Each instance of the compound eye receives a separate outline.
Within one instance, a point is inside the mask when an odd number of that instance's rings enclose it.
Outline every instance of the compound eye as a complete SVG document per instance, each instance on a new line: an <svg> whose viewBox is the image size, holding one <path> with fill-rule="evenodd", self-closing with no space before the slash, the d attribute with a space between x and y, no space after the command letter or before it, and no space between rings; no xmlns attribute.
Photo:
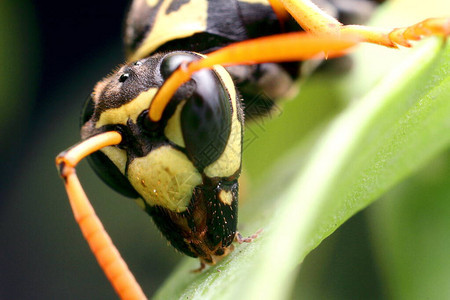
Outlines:
<svg viewBox="0 0 450 300"><path fill-rule="evenodd" d="M184 62L190 62L199 59L199 57L193 54L185 53L170 53L164 57L161 63L160 70L162 76L164 80L168 79L173 72Z"/></svg>
<svg viewBox="0 0 450 300"><path fill-rule="evenodd" d="M130 76L130 74L128 73L123 73L119 78L119 82L122 83L126 81Z"/></svg>
<svg viewBox="0 0 450 300"><path fill-rule="evenodd" d="M90 94L88 98L86 100L82 109L81 115L80 118L80 127L81 127L88 121L89 121L94 113L95 105L93 98L93 94Z"/></svg>

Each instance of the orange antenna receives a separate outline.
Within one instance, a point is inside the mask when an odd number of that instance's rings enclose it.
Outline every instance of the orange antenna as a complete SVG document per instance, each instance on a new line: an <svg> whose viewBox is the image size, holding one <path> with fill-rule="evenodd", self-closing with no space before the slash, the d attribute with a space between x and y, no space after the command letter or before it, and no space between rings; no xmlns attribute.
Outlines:
<svg viewBox="0 0 450 300"><path fill-rule="evenodd" d="M118 144L122 141L122 137L118 132L112 131L94 136L82 142L70 149L59 154L56 159L56 163L59 169L61 177L63 178L74 216L82 232L99 264L121 299L146 299L145 295L131 272L107 233L89 201L79 181L75 171L76 165L84 158L90 154L104 147Z"/></svg>
<svg viewBox="0 0 450 300"><path fill-rule="evenodd" d="M149 116L152 121L159 121L165 108L175 92L182 84L188 81L193 73L205 68L211 68L216 65L230 66L240 64L254 64L266 62L278 62L302 60L316 58L333 57L342 55L351 47L358 43L354 36L348 34L346 37L326 36L317 36L302 32L300 33L291 33L265 37L241 42L233 44L213 52L203 59L180 66L165 82L158 92L150 105Z"/></svg>

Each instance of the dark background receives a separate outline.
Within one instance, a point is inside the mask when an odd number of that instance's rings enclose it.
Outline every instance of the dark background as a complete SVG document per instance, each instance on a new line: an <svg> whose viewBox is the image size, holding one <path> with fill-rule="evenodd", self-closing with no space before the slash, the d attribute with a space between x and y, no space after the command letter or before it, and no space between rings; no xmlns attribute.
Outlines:
<svg viewBox="0 0 450 300"><path fill-rule="evenodd" d="M10 63L1 70L7 76L14 71L14 96L22 102L18 109L24 109L22 105L26 104L28 109L26 118L17 113L14 123L14 130L2 132L10 138L14 138L19 148L26 150L25 145L30 143L30 139L38 138L33 129L49 123L47 114L57 114L57 106L62 104L66 98L55 98L53 93L67 83L67 77L73 74L81 74L72 85L78 85L85 88L86 97L95 82L110 71L114 65L122 62L121 37L123 19L128 5L125 0L112 5L107 1L76 1L68 5L62 5L57 1L7 1L2 4L6 8L2 11L9 18L9 22L4 21L7 28L3 34L12 36L7 40L2 40L3 48L8 48L4 56L9 60L14 60L15 64ZM9 152L5 163L13 166L21 160L19 154L14 147L5 147L5 151ZM90 65L95 63L99 65L100 70L96 71L83 69L86 64ZM92 77L97 78L85 86L82 83ZM113 62L112 66L103 66L107 61ZM21 130L21 135L17 134L17 130ZM81 104L84 99L77 99Z"/></svg>
<svg viewBox="0 0 450 300"><path fill-rule="evenodd" d="M56 154L79 141L78 117L83 103L96 82L124 60L121 37L124 17L129 4L125 1L75 1L67 3L58 1L7 1L0 2L0 57L2 61L0 90L1 104L1 171L0 234L2 238L0 253L0 299L86 299L86 295L93 299L111 299L116 295L101 272L82 237L73 218L63 185L57 174L53 161ZM151 294L161 284L170 268L181 256L170 248L155 229L150 218L138 209L132 201L124 200L102 184L83 161L79 169L79 174L88 194L97 196L106 202L94 201L98 212L119 248L126 248L131 252L121 251L132 267L147 294ZM127 256L138 258L132 263Z"/></svg>
<svg viewBox="0 0 450 300"><path fill-rule="evenodd" d="M65 3L58 1L7 1L0 1L0 132L1 136L0 197L0 299L110 299L116 296L93 257L73 218L64 188L54 165L54 158L58 153L79 141L78 112L96 82L124 60L121 37L123 21L128 3L124 1L76 1ZM437 219L443 209L427 212L431 202L424 203L421 199L434 199L434 203L448 203L448 176L432 176L441 166L448 166L448 151L443 162L439 160L387 196L393 202L379 201L379 214L370 209L358 214L342 226L307 258L302 266L295 294L308 299L378 299L387 295L385 286L399 284L386 270L399 261L409 268L399 269L407 279L409 274L423 274L427 278L434 278L421 270L409 272L410 263L426 259L435 262L435 254L428 254L430 248L441 250L443 258L448 252L448 243L440 247L433 246L448 235L447 219ZM182 257L166 244L149 217L137 208L133 201L125 199L108 188L93 173L85 161L77 169L81 181L103 223L147 295L154 293ZM343 103L318 84L324 98L319 107L316 100L309 102L293 101L289 109L296 105L302 112L293 118L303 128L287 125L299 135L304 135L323 120L338 112ZM292 141L278 141L272 145L263 140L265 132L258 132L258 138L244 154L258 153L252 164L248 158L243 163L250 169L258 164L250 173L258 173L277 157L278 147L287 147ZM440 220L445 234L429 243L423 242L423 252L417 250L416 232L426 236L434 232L432 224ZM383 235L391 224L395 233L396 249ZM406 199L403 206L391 208L385 203L395 203L394 199ZM387 211L393 213L397 224L385 221ZM385 259L389 249L401 250L398 255ZM408 185L419 188L410 192L402 192ZM286 123L287 112L283 112L279 123ZM411 210L409 203L416 198L416 210ZM439 188L430 184L430 178L440 182ZM405 253L411 254L412 260L403 259ZM410 289L407 282L399 285ZM409 230L416 224L419 229ZM408 242L400 243L403 236ZM401 218L403 212L408 218ZM430 290L435 288L432 281ZM263 156L270 152L272 156Z"/></svg>

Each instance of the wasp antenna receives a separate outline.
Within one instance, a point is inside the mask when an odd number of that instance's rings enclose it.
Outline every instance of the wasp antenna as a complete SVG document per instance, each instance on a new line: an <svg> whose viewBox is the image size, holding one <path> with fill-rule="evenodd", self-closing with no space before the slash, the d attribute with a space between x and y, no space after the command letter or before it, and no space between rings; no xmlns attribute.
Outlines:
<svg viewBox="0 0 450 300"><path fill-rule="evenodd" d="M75 218L83 234L102 269L118 294L123 299L146 299L145 295L116 248L113 244L110 238L96 214L79 181L75 171L76 165L84 158L98 150L107 146L116 145L122 141L122 137L118 132L110 131L93 136L58 155L56 159L56 163L61 176L64 180L65 186Z"/></svg>
<svg viewBox="0 0 450 300"><path fill-rule="evenodd" d="M164 83L158 91L151 103L148 114L151 121L156 122L160 120L162 116L164 110L177 90L181 85L189 80L193 72L190 71L182 65L176 70L172 74Z"/></svg>
<svg viewBox="0 0 450 300"><path fill-rule="evenodd" d="M324 57L323 53L326 52L328 58L344 55L348 49L355 45L359 42L354 35L348 34L344 36L340 37L324 35L318 36L303 32L297 33L298 32L258 38L233 44L213 52L206 57L197 61L194 61L183 67L183 65L174 71L159 90L152 102L149 111L149 116L152 121L159 121L165 108L176 91L183 83L187 82L192 74L204 68L211 68L216 65L230 66L235 65L253 64L271 62L281 62L305 60Z"/></svg>

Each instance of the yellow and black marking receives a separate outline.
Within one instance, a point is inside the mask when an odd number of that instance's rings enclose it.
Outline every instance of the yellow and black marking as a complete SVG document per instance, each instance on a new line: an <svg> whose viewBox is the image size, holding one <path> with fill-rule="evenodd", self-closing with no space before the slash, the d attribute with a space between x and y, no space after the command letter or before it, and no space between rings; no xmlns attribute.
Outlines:
<svg viewBox="0 0 450 300"><path fill-rule="evenodd" d="M287 14L285 19L280 20L267 0L134 0L130 8L126 22L125 35L125 44L128 60L134 61L159 52L179 50L196 52L205 54L236 42L287 32L297 32L302 30L296 21ZM244 109L247 121L265 115L272 111L277 99L291 95L297 91L293 83L299 75L301 61L281 64L267 63L257 65L235 66L227 68L232 77L241 96L245 101ZM346 22L361 21L361 15L367 16L374 5L372 0L359 0L358 7L354 7L344 0L321 0L320 4L332 15ZM304 69L313 69L312 65Z"/></svg>
<svg viewBox="0 0 450 300"><path fill-rule="evenodd" d="M83 142L76 146L78 159L88 155L90 164L101 179L121 194L136 199L137 204L152 216L157 226L174 247L187 255L200 258L202 264L212 264L233 250L232 241L251 241L255 236L245 239L237 233L238 184L241 168L244 116L242 98L246 99L245 114L248 120L268 113L275 103L271 100L286 94L290 90L293 80L298 76L299 63L270 63L224 68L216 65L212 70L202 70L192 75L191 80L180 87L163 110L161 119L155 123L147 115L156 94L171 74L182 64L199 59L202 55L236 42L289 31L299 31L301 27L290 17L279 19L267 0L134 0L130 8L125 29L125 44L130 62L99 82L84 107L81 118L81 133ZM65 164L66 153L62 153L58 163L63 178L67 181ZM72 182L69 194L79 190ZM344 0L322 0L327 3L338 3ZM260 97L263 92L269 97Z"/></svg>
<svg viewBox="0 0 450 300"><path fill-rule="evenodd" d="M147 118L148 108L155 94L164 81L182 62L200 59L200 55L190 52L177 51L164 54L158 54L124 66L97 84L91 97L86 104L82 117L82 134L83 140L107 131L118 131L123 139L119 145L105 147L90 156L90 163L104 181L125 196L142 199L139 203L153 218L157 226L175 248L188 255L200 258L202 262L211 264L231 250L230 246L236 234L237 218L238 179L241 167L243 116L239 98L230 75L220 66L196 73L189 82L179 89L166 108L161 121L153 122Z"/></svg>
<svg viewBox="0 0 450 300"><path fill-rule="evenodd" d="M297 23L291 18L286 22L280 23L267 0L212 1L202 0L164 0L156 1L135 0L132 4L126 21L125 42L129 60L134 61L159 52L179 50L207 53L238 41L290 31L297 31L301 30ZM269 63L251 66L236 66L228 69L241 95L247 102L244 108L247 120L269 113L274 105L273 99L283 96L291 91L293 79L298 76L299 63L295 62L281 65ZM261 92L265 93L270 97L261 97Z"/></svg>
<svg viewBox="0 0 450 300"><path fill-rule="evenodd" d="M274 34L280 32L280 26L276 16L267 0L214 1L200 0L156 0L152 1L136 0L132 4L126 21L125 42L128 55L130 60L136 60L146 57L155 52L181 50L203 52L225 46L230 43L260 36Z"/></svg>

